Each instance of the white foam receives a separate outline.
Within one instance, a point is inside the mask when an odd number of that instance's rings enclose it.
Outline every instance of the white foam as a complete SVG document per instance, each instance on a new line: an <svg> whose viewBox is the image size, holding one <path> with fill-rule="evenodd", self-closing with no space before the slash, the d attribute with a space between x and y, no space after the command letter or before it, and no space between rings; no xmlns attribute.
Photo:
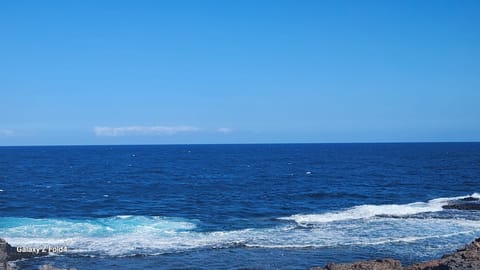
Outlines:
<svg viewBox="0 0 480 270"><path fill-rule="evenodd" d="M127 219L132 217L132 215L118 215L115 217L122 219Z"/></svg>
<svg viewBox="0 0 480 270"><path fill-rule="evenodd" d="M292 223L281 223L277 226L266 228L250 228L239 230L203 232L197 230L196 221L175 218L119 215L115 217L83 220L38 219L20 218L0 218L0 235L15 246L43 247L48 246L67 246L70 252L86 256L129 256L137 254L150 255L204 248L226 248L238 246L265 248L316 248L342 246L358 246L385 245L392 243L399 243L394 247L400 249L405 242L404 249L411 249L411 244L432 239L445 243L453 239L464 239L468 241L480 234L480 220L464 219L448 216L440 218L431 217L398 219L384 216L372 218L372 214L403 214L436 209L452 198L438 198L425 203L415 203L403 205L364 205L338 212L322 214L319 223L305 228ZM345 218L348 214L355 214L356 218ZM460 199L468 196L453 198ZM478 197L474 193L471 197Z"/></svg>
<svg viewBox="0 0 480 270"><path fill-rule="evenodd" d="M156 229L146 225L136 225L132 228L122 229L112 224L107 224L113 228L113 233L107 233L101 229L102 234L98 234L98 228L94 225L84 229L82 233L75 233L64 228L73 224L49 221L50 235L42 235L48 230L40 225L44 220L36 225L32 224L27 227L17 226L8 230L0 229L0 233L13 245L37 247L48 246L67 246L70 252L90 256L127 256L137 254L161 254L167 252L175 252L201 248L225 248L241 245L249 247L268 248L315 248L341 246L360 246L383 245L391 243L411 243L431 239L438 239L464 236L468 239L475 237L480 233L480 221L452 219L403 219L381 218L339 223L325 223L313 228L303 229L288 224L270 228L249 229L226 231L200 232L195 230L192 226L185 230L184 224L164 218L157 217L158 221L164 219L172 224L163 224L163 229ZM126 221L142 220L144 218L135 216ZM111 218L123 224L121 219Z"/></svg>
<svg viewBox="0 0 480 270"><path fill-rule="evenodd" d="M472 195L455 197L433 199L427 202L418 202L406 204L368 205L362 205L353 207L345 210L320 214L298 214L286 217L278 218L282 220L292 220L301 225L313 224L318 223L323 223L348 220L372 218L372 217L389 215L392 216L407 216L422 213L443 211L443 206L448 204L450 201L457 200L469 197L480 198L480 193L473 193Z"/></svg>

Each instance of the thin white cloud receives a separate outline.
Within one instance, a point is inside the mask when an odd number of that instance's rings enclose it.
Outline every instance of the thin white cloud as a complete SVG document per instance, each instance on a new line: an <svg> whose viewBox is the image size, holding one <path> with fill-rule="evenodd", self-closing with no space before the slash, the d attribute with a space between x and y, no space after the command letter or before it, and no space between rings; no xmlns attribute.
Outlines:
<svg viewBox="0 0 480 270"><path fill-rule="evenodd" d="M223 127L222 128L218 128L216 131L220 133L227 134L232 132L233 130L231 128L227 128Z"/></svg>
<svg viewBox="0 0 480 270"><path fill-rule="evenodd" d="M191 126L137 126L115 127L108 127L104 126L102 127L95 127L94 132L96 136L118 136L141 135L174 135L180 133L198 132L201 129Z"/></svg>
<svg viewBox="0 0 480 270"><path fill-rule="evenodd" d="M6 137L10 137L15 135L15 132L12 130L0 130L0 136Z"/></svg>

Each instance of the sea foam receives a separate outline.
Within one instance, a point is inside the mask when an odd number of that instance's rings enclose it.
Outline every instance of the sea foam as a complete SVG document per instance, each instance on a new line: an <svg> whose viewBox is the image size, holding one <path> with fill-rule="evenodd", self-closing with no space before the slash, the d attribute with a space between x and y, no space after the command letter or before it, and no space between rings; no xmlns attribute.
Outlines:
<svg viewBox="0 0 480 270"><path fill-rule="evenodd" d="M296 214L291 216L278 218L282 220L292 220L301 225L349 220L356 219L362 219L380 216L394 216L398 217L430 212L435 212L442 211L444 206L450 202L468 197L480 198L480 194L476 193L466 196L439 198L433 199L427 202L417 202L406 204L367 205L360 205L342 211L330 212L319 214Z"/></svg>
<svg viewBox="0 0 480 270"><path fill-rule="evenodd" d="M201 221L170 217L140 216L119 216L104 218L80 219L40 219L9 217L0 217L0 235L15 246L43 247L48 246L67 246L69 252L84 256L113 256L154 255L175 252L181 252L194 249L251 247L260 248L329 248L337 246L355 246L382 245L408 243L405 248L412 243L434 239L438 242L455 238L470 239L480 234L480 220L445 215L438 218L434 216L426 216L421 219L407 216L413 214L431 211L441 211L441 206L452 200L468 197L468 196L450 198L439 198L423 203L419 202L402 205L362 205L341 211L316 215L295 215L284 219L293 220L301 224L315 222L315 226L299 226L295 223L278 221L278 225L267 228L248 228L236 230L216 231L203 231ZM395 218L388 215L406 215L406 218ZM478 193L471 197L480 197Z"/></svg>

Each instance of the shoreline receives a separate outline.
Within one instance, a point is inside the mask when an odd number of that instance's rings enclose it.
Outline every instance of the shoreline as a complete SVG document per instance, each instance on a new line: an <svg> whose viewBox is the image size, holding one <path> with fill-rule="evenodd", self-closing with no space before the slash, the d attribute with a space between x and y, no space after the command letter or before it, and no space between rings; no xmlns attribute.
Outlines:
<svg viewBox="0 0 480 270"><path fill-rule="evenodd" d="M340 264L330 263L323 267L312 267L311 270L480 270L480 238L477 238L470 243L452 253L443 255L441 258L423 262L415 263L415 264L403 267L399 260L389 258L374 260L360 261L352 263L342 263Z"/></svg>
<svg viewBox="0 0 480 270"><path fill-rule="evenodd" d="M395 259L389 258L361 261L350 263L330 263L325 266L317 266L309 268L312 270L476 270L480 269L480 237L470 243L452 253L446 254L440 258L403 267L400 261ZM7 243L4 239L0 238L0 270L16 270L8 263L22 259L26 259L48 255L48 252L43 253L29 252L18 252L16 248ZM44 265L39 268L41 270L77 270L74 268L57 268L52 265Z"/></svg>

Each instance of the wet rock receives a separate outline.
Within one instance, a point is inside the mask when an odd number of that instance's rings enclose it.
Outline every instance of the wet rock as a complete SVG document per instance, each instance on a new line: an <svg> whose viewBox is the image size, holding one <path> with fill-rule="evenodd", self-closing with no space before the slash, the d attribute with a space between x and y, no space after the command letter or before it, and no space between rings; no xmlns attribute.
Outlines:
<svg viewBox="0 0 480 270"><path fill-rule="evenodd" d="M459 199L450 201L447 205L443 206L443 209L468 210L466 211L476 210L480 210L480 203L479 198L470 196L463 198Z"/></svg>
<svg viewBox="0 0 480 270"><path fill-rule="evenodd" d="M0 238L0 270L12 270L8 263L8 259L7 261L8 255L7 251L8 249L8 244L5 240Z"/></svg>
<svg viewBox="0 0 480 270"><path fill-rule="evenodd" d="M467 210L471 211L472 210L476 210L480 211L480 204L478 203L451 203L442 207L445 209L449 209L462 210Z"/></svg>
<svg viewBox="0 0 480 270"><path fill-rule="evenodd" d="M445 255L440 259L422 263L420 263L407 267L406 270L480 270L480 238L478 238L468 245L454 253Z"/></svg>
<svg viewBox="0 0 480 270"><path fill-rule="evenodd" d="M462 201L479 201L479 198L468 196L470 197L466 197L458 200Z"/></svg>
<svg viewBox="0 0 480 270"><path fill-rule="evenodd" d="M7 261L13 261L21 259L25 259L42 256L48 255L48 252L43 252L39 249L38 252L30 252L24 251L27 249L18 249L15 247L13 247L4 240L5 239L0 238L0 270L16 270L11 268ZM58 268L50 264L47 264L40 267L39 270L78 270L75 268Z"/></svg>
<svg viewBox="0 0 480 270"><path fill-rule="evenodd" d="M403 268L402 267L399 261L391 259L378 260L372 261L366 261L347 264L329 264L325 267L316 267L311 269L316 270L480 270L480 238L478 238L471 243L451 254L444 255L442 258L426 262L419 263Z"/></svg>
<svg viewBox="0 0 480 270"><path fill-rule="evenodd" d="M7 244L5 240L1 239L0 240L0 270L6 270L8 265L7 264L7 254L5 250L6 250L6 244Z"/></svg>
<svg viewBox="0 0 480 270"><path fill-rule="evenodd" d="M16 247L13 247L9 244L3 239L0 238L0 270L7 270L11 269L8 264L8 261L15 261L15 260L31 258L35 257L48 255L48 253L46 252L18 252Z"/></svg>
<svg viewBox="0 0 480 270"><path fill-rule="evenodd" d="M397 260L389 259L383 259L381 260L374 260L358 262L354 263L342 264L337 264L331 263L324 267L316 267L311 270L402 270L401 262Z"/></svg>

